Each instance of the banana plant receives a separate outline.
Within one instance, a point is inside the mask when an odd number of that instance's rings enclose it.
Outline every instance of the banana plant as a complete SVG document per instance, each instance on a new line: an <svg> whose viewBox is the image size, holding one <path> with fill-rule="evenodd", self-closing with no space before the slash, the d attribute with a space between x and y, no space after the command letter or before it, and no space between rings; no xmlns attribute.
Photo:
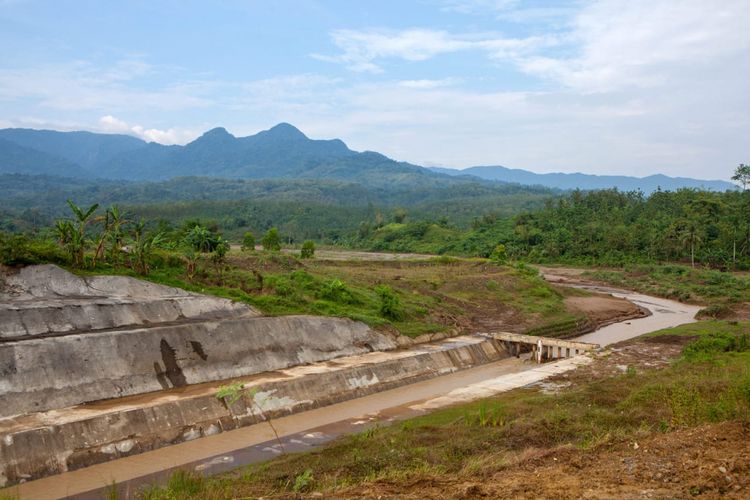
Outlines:
<svg viewBox="0 0 750 500"><path fill-rule="evenodd" d="M146 275L149 273L149 265L148 263L153 247L158 245L162 240L162 233L148 233L145 229L145 223L142 219L134 225L132 234L134 242L133 247L133 267L139 274Z"/></svg>
<svg viewBox="0 0 750 500"><path fill-rule="evenodd" d="M99 204L93 204L86 211L68 199L67 202L75 217L72 226L71 237L68 243L73 260L73 266L81 268L84 264L84 254L86 243L86 228L89 223L93 222L92 216L99 206Z"/></svg>

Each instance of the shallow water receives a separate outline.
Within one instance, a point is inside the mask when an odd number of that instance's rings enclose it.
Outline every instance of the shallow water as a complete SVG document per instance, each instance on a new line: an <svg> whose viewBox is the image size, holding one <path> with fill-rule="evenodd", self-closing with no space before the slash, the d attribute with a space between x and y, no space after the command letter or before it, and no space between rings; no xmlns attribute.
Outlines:
<svg viewBox="0 0 750 500"><path fill-rule="evenodd" d="M690 305L670 300L627 291L597 286L577 285L576 287L598 292L609 293L616 297L624 298L650 311L651 315L646 317L615 323L601 328L591 333L580 336L574 340L599 344L603 346L619 342L658 330L696 321L695 316L701 307Z"/></svg>

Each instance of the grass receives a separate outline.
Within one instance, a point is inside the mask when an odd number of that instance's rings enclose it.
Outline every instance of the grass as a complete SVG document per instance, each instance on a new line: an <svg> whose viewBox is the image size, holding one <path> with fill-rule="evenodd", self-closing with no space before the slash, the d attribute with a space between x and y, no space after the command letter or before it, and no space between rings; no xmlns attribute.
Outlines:
<svg viewBox="0 0 750 500"><path fill-rule="evenodd" d="M565 294L578 292L560 291L546 283L533 268L525 266L501 266L482 259L460 259L449 257L391 261L347 261L299 260L290 255L263 252L247 253L232 251L225 264L218 266L206 259L200 260L194 275L188 276L179 255L165 252L158 255L146 280L243 302L269 315L304 314L345 317L361 321L375 328L394 331L410 337L443 332L454 334L479 330L476 319L497 317L518 331L573 319L564 306ZM137 275L126 269L101 267L88 273Z"/></svg>
<svg viewBox="0 0 750 500"><path fill-rule="evenodd" d="M750 302L750 277L714 270L677 265L632 265L620 271L605 270L589 271L584 275L600 281L654 295L689 303L704 304L708 306L702 312L703 317L720 318L730 315L733 306L742 302Z"/></svg>
<svg viewBox="0 0 750 500"><path fill-rule="evenodd" d="M632 368L619 375L597 379L584 379L559 394L545 394L533 389L519 389L484 400L444 409L388 427L378 427L359 434L343 437L314 452L286 455L269 462L240 468L233 472L202 480L200 489L184 498L218 498L288 494L304 482L306 491L318 490L329 494L344 487L380 480L399 483L425 477L474 475L496 472L529 449L547 449L562 445L588 449L621 441L641 439L649 435L702 424L729 420L750 421L750 352L740 339L750 332L750 323L705 322L656 332L652 335L679 335L695 337L678 360L662 370ZM153 491L170 493L170 485Z"/></svg>

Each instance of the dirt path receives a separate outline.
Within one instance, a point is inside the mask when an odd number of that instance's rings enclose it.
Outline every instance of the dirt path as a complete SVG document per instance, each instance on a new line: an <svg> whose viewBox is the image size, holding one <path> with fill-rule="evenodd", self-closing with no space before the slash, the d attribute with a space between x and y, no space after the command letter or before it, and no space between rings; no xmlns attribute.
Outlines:
<svg viewBox="0 0 750 500"><path fill-rule="evenodd" d="M434 258L439 256L431 254L403 253L377 252L360 251L328 248L317 248L315 251L315 258L322 260L349 261L381 261L404 260L414 260ZM283 248L280 252L288 254L298 254L300 249L288 248ZM241 245L234 244L230 246L232 250L241 251ZM261 252L262 246L256 245L256 250Z"/></svg>

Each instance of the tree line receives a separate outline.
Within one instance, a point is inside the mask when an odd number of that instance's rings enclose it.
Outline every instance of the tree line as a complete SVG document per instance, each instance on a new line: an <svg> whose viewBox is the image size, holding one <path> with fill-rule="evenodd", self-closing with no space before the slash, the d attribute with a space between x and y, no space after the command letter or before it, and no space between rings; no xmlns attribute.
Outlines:
<svg viewBox="0 0 750 500"><path fill-rule="evenodd" d="M501 243L510 257L537 262L574 262L586 264L618 265L633 262L654 262L675 261L726 269L750 269L750 191L729 191L722 193L691 189L673 191L657 191L648 196L639 191L625 192L612 189L588 192L578 191L547 201L543 208L508 217L498 217L491 214L476 218L468 230L452 227L443 220L373 225L365 223L355 243L357 247L375 250L411 251L489 257Z"/></svg>
<svg viewBox="0 0 750 500"><path fill-rule="evenodd" d="M100 265L129 268L142 275L149 274L154 252L159 250L168 252L182 262L189 276L195 272L198 260L203 257L207 257L218 266L222 264L230 247L229 241L223 237L218 225L198 219L188 220L177 226L163 220L148 220L136 217L114 204L101 212L99 204L82 207L67 199L70 217L56 219L53 226L34 235L0 232L0 263L7 265L20 265L53 262L81 269L93 269ZM274 252L281 250L282 239L277 227L270 227L260 240L263 250ZM243 236L241 250L247 252L255 252L255 237L252 232L246 231ZM315 250L314 241L305 241L300 254L300 258L313 258Z"/></svg>

